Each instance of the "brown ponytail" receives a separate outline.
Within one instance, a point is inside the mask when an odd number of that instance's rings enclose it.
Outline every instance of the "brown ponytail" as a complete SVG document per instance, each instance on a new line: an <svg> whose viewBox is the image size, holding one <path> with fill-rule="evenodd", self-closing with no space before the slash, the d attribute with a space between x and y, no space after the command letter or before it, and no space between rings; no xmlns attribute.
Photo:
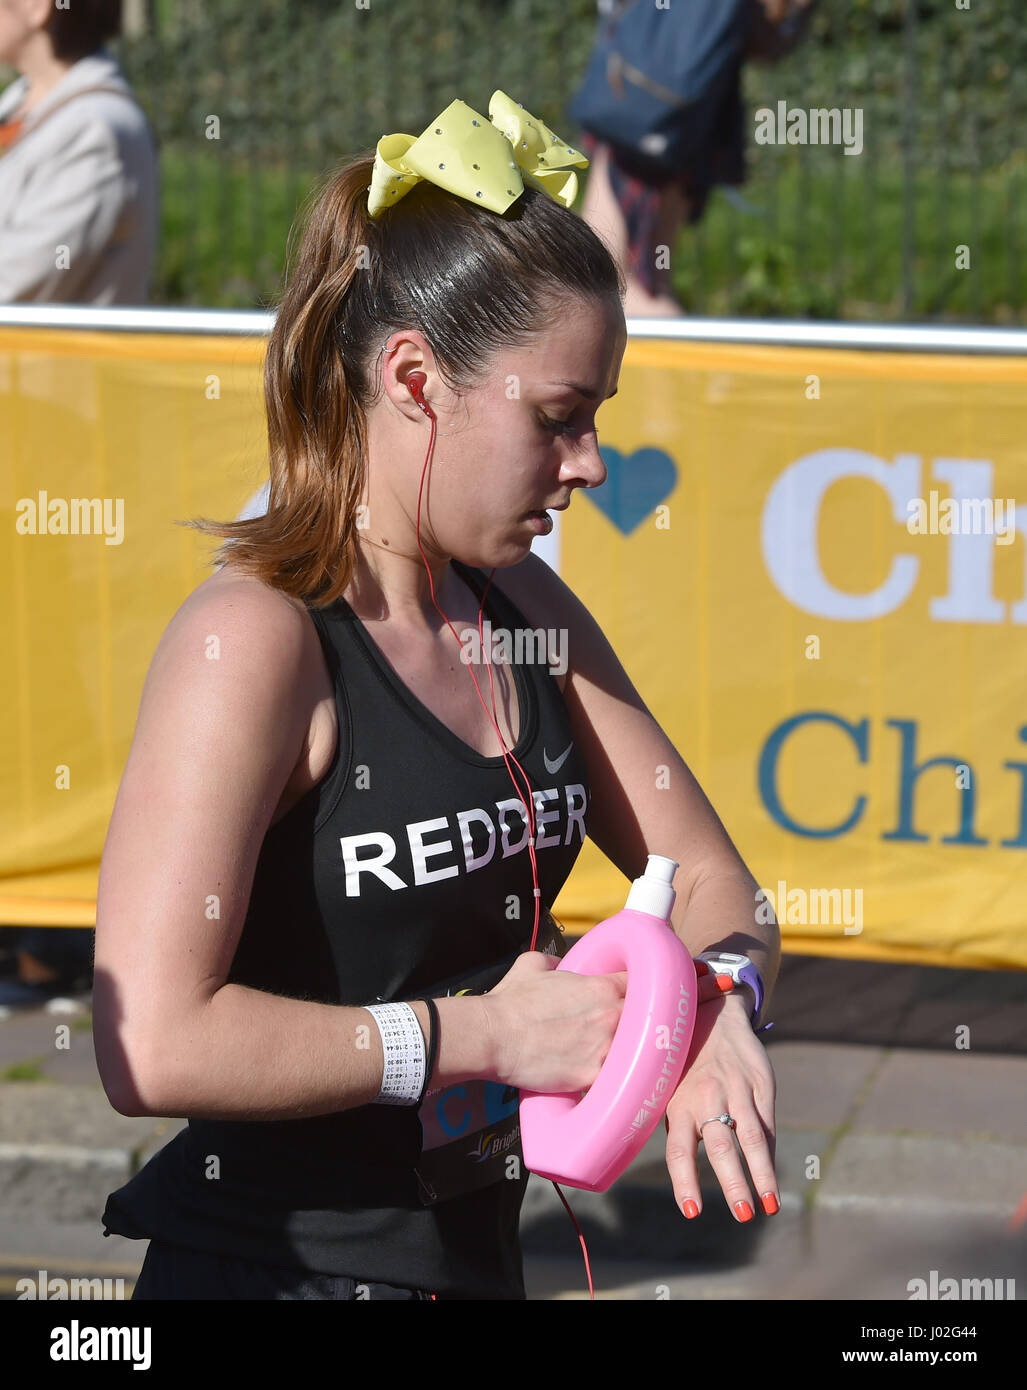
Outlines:
<svg viewBox="0 0 1027 1390"><path fill-rule="evenodd" d="M295 597L324 606L339 598L351 580L356 549L356 512L365 490L366 410L378 396L377 365L381 345L399 328L416 328L431 343L438 370L453 390L464 391L483 380L500 350L522 345L554 322L568 294L598 298L624 295L623 278L606 248L582 219L541 192L528 188L502 217L424 181L375 220L366 211L374 156L365 154L346 163L328 179L304 228L296 262L279 305L264 364L270 482L267 512L263 516L225 523L196 518L184 524L226 538L211 562L232 564Z"/></svg>

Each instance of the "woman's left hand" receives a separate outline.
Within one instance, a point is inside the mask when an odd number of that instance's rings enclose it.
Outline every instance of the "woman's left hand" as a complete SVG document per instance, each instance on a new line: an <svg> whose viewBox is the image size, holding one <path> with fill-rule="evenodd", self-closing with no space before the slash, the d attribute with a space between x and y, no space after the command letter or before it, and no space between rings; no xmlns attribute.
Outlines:
<svg viewBox="0 0 1027 1390"><path fill-rule="evenodd" d="M702 1209L697 1157L700 1138L735 1219L743 1223L753 1219L755 1205L739 1152L744 1156L763 1211L770 1216L780 1209L780 1201L775 1169L775 1077L767 1053L750 1022L751 994L743 988L719 994L708 977L701 979L695 1027L689 1055L690 1063L666 1110L667 1145L666 1158L678 1208L688 1217L696 1217ZM702 1124L726 1112L737 1122L734 1130L722 1123Z"/></svg>

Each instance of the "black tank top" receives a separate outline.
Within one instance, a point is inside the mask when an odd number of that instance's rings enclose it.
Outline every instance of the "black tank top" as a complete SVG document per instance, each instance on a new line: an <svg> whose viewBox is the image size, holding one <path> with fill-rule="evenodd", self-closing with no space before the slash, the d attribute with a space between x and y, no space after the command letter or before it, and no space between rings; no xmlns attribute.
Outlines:
<svg viewBox="0 0 1027 1390"><path fill-rule="evenodd" d="M310 608L334 684L338 722L337 751L328 772L265 836L229 981L276 994L337 1005L358 1005L491 988L530 944L535 902L524 811L501 755L483 757L445 726L404 685L344 599L320 610ZM105 1204L103 1232L168 1241L206 1251L468 1298L525 1298L517 1224L527 1179L520 1148L516 1090L479 1080L428 1095L421 1108L372 1105L291 1121L192 1121ZM511 654L520 713L514 754L528 775L535 802L538 874L543 906L550 908L574 864L587 831L588 770L573 737L562 695L544 657L544 641ZM488 591L484 616L507 634L532 632L522 612L497 588L500 570ZM480 600L487 576L454 560L453 568ZM549 942L541 931L536 949L563 950L556 931ZM474 672L488 702L488 672L480 665Z"/></svg>

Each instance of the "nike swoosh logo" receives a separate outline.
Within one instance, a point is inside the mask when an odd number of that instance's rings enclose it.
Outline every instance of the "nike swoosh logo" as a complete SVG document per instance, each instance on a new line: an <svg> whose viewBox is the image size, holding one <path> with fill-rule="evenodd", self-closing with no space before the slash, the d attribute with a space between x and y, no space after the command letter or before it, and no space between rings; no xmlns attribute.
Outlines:
<svg viewBox="0 0 1027 1390"><path fill-rule="evenodd" d="M551 761L544 749L543 753L546 769L549 774L555 774L563 764L573 747L573 740L560 756L555 760Z"/></svg>

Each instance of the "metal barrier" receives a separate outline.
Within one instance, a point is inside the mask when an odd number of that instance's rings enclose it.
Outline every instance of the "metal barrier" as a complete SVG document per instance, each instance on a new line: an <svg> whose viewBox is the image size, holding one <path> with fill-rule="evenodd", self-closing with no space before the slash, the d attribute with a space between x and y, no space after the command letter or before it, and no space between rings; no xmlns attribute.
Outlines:
<svg viewBox="0 0 1027 1390"><path fill-rule="evenodd" d="M990 355L1027 355L1027 330L933 325L900 325L704 318L670 319L626 319L629 337L765 345L891 351L966 353ZM274 312L157 308L96 308L65 305L19 307L0 305L0 327L74 328L97 331L258 336L269 334L274 322Z"/></svg>

